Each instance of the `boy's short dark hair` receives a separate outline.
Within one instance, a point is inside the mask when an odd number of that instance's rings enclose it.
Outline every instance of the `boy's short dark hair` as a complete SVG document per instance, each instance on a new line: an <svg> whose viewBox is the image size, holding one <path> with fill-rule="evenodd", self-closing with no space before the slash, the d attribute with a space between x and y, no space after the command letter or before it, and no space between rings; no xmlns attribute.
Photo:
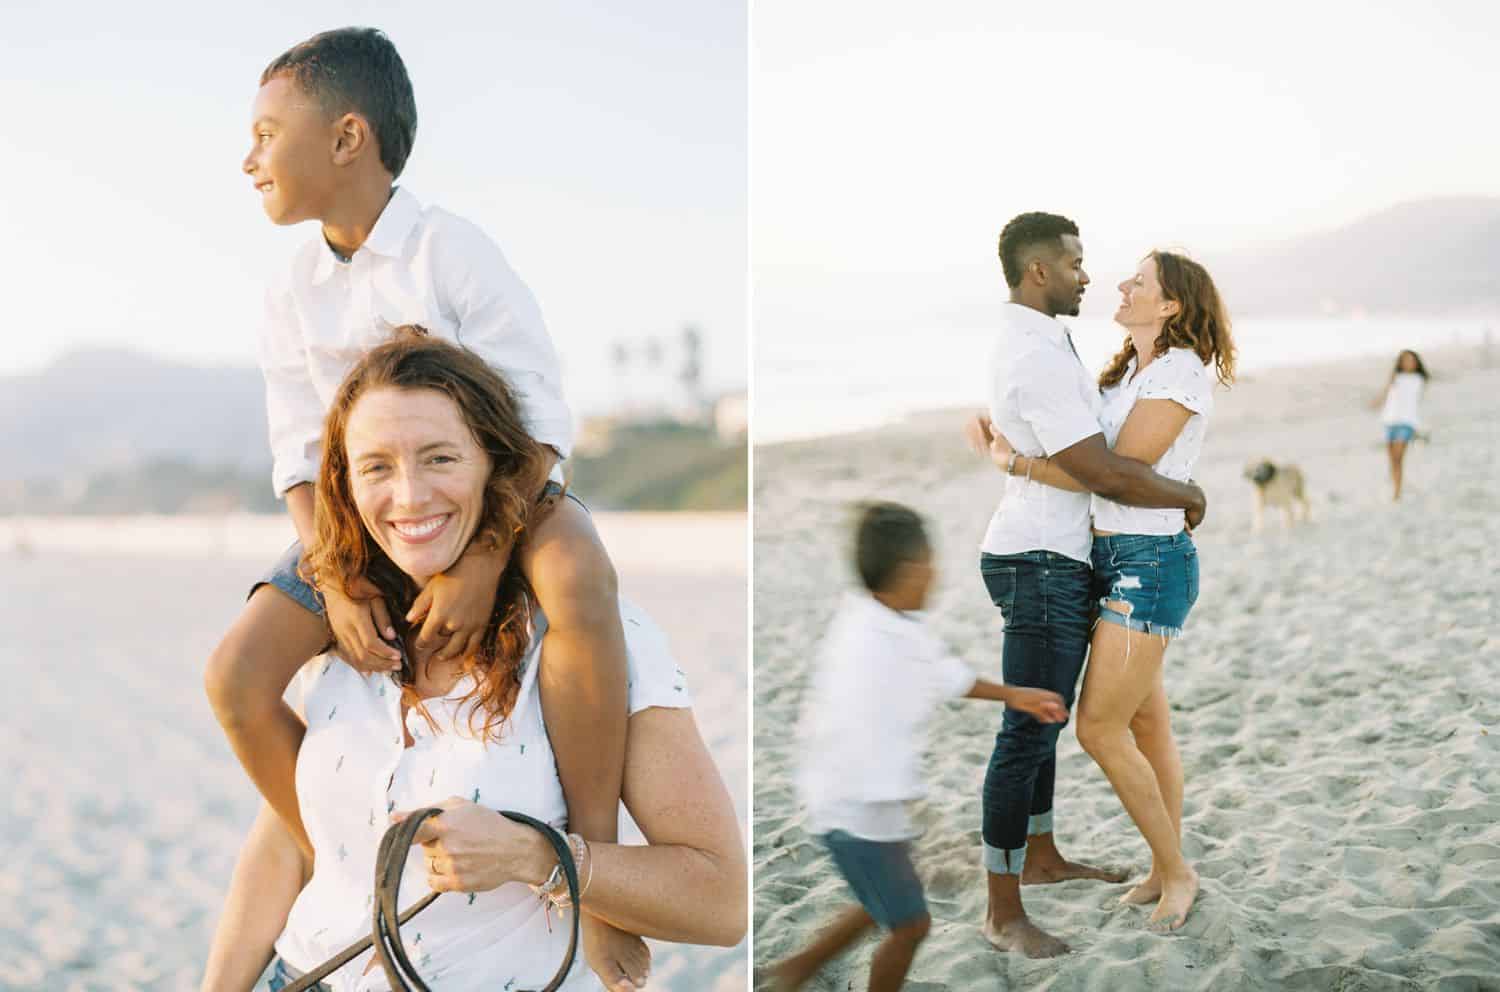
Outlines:
<svg viewBox="0 0 1500 992"><path fill-rule="evenodd" d="M905 506L887 502L862 503L856 529L855 556L857 570L864 585L872 592L882 591L901 564L918 560L932 549L922 519L916 512Z"/></svg>
<svg viewBox="0 0 1500 992"><path fill-rule="evenodd" d="M348 27L323 32L303 41L276 58L261 74L261 86L278 76L289 75L303 91L317 98L330 117L354 111L368 119L379 147L381 162L394 178L400 175L413 146L417 122L417 113L412 86L403 62L391 40L377 28Z"/></svg>
<svg viewBox="0 0 1500 992"><path fill-rule="evenodd" d="M1052 243L1061 251L1061 238L1065 235L1079 236L1079 229L1073 221L1063 216L1042 212L1028 212L1016 216L1006 224L999 238L998 251L1007 285L1011 288L1019 286L1023 275L1027 250L1039 244Z"/></svg>

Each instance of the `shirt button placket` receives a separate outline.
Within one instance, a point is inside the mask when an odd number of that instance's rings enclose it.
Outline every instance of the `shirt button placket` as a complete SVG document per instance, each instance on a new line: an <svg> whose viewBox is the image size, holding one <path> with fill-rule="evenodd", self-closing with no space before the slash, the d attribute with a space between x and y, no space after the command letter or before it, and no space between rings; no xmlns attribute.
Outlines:
<svg viewBox="0 0 1500 992"><path fill-rule="evenodd" d="M395 728L390 759L382 771L387 780L383 785L377 781L374 786L376 808L384 811L387 821L394 808L394 801L390 796L394 783L394 775L402 759L404 738L402 731L400 693L390 692L384 697L390 722ZM381 827L382 833L384 829L383 823Z"/></svg>

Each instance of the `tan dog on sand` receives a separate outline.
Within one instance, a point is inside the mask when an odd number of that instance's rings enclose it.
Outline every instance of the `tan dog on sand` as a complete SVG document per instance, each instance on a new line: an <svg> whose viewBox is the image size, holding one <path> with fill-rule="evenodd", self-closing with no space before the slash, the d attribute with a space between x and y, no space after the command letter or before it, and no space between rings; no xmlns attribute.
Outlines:
<svg viewBox="0 0 1500 992"><path fill-rule="evenodd" d="M1269 506L1281 508L1286 527L1290 527L1294 523L1293 504L1298 503L1301 507L1301 518L1305 523L1310 517L1310 505L1306 499L1303 473L1294 465L1277 465L1266 459L1254 459L1246 465L1243 476L1254 485L1256 494L1255 500L1253 529L1257 534L1263 529L1265 508Z"/></svg>

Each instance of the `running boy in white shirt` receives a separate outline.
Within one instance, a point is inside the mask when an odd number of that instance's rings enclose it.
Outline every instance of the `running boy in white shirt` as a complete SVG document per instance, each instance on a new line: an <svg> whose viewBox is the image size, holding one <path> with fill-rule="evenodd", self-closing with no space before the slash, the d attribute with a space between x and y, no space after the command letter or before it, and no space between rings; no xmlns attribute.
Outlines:
<svg viewBox="0 0 1500 992"><path fill-rule="evenodd" d="M999 701L1048 722L1063 722L1068 714L1061 696L1051 691L997 684L978 677L947 650L916 613L924 606L935 575L932 549L919 515L902 505L880 502L865 507L857 526L854 560L865 590L848 594L822 646L803 721L809 732L799 785L808 809L807 829L821 838L860 904L845 909L809 947L772 967L780 989L795 990L875 924L889 931L873 958L869 987L874 992L899 989L930 924L922 888L911 861L909 841L916 835L907 806L925 793L920 766L926 722L942 700L961 697Z"/></svg>
<svg viewBox="0 0 1500 992"><path fill-rule="evenodd" d="M520 396L530 433L564 459L572 444L572 419L562 396L558 359L533 296L480 229L393 186L413 146L417 117L413 90L401 58L385 34L370 28L346 28L318 34L276 58L263 73L253 109L253 144L243 163L273 224L319 221L321 235L304 246L268 294L268 318L260 343L277 493L284 496L300 541L252 591L249 602L209 661L205 683L217 717L252 780L305 846L293 779L303 726L281 698L298 667L336 641L343 658L362 671L391 671L401 666L393 641L418 623L417 660L459 658L476 649L488 624L497 581L514 551L549 621L541 680L543 707L574 831L610 843L616 838L626 724L626 662L613 567L582 504L563 499L556 460L535 483L536 494L552 504L525 535L487 535L476 539L449 573L435 577L406 617L392 617L368 580L349 588L309 585L297 571L302 547L315 541L313 484L320 456L324 414L348 368L399 324L416 324L472 350L503 375ZM439 517L382 521L404 542L429 542L453 520ZM585 916L586 951L612 938L634 941Z"/></svg>

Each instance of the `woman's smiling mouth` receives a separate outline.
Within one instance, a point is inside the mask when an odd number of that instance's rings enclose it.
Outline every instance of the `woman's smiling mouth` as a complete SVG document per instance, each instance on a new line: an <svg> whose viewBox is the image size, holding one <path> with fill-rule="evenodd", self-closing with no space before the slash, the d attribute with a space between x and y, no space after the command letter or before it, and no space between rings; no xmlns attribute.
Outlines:
<svg viewBox="0 0 1500 992"><path fill-rule="evenodd" d="M453 515L448 513L412 520L390 521L390 526L402 541L409 544L419 544L431 541L446 528Z"/></svg>

